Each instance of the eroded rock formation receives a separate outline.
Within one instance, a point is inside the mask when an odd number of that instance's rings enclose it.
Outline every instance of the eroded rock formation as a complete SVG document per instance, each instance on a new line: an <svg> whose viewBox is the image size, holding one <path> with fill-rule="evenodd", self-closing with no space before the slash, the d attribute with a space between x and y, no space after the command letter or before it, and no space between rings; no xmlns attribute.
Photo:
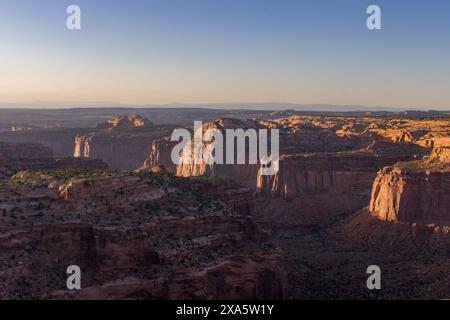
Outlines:
<svg viewBox="0 0 450 320"><path fill-rule="evenodd" d="M111 119L103 123L97 124L97 128L101 130L130 130L138 128L142 129L149 128L153 125L148 119L138 115L131 115L127 116L123 114L122 116L118 116Z"/></svg>
<svg viewBox="0 0 450 320"><path fill-rule="evenodd" d="M447 196L450 191L450 175L448 172L436 171L422 171L404 170L394 167L382 170L378 175L373 185L370 209L373 214L384 221L391 221L429 223L450 223L450 197Z"/></svg>
<svg viewBox="0 0 450 320"><path fill-rule="evenodd" d="M87 134L80 134L75 137L73 153L74 157L96 159L101 159L112 168L119 169L135 169L140 167L151 151L153 141L167 135L171 131L171 127L155 127L148 119L135 115L130 116L119 116L98 125L95 131Z"/></svg>
<svg viewBox="0 0 450 320"><path fill-rule="evenodd" d="M108 164L109 167L117 169L134 169L140 166L150 152L153 140L153 137L144 135L131 135L115 136L103 133L93 133L75 137L74 157L94 159L100 159Z"/></svg>

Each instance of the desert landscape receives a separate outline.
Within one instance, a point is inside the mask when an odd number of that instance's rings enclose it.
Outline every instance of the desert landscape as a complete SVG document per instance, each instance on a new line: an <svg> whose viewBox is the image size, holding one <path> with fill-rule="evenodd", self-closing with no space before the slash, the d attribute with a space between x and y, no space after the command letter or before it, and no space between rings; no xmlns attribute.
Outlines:
<svg viewBox="0 0 450 320"><path fill-rule="evenodd" d="M111 311L129 319L135 311L151 317L162 312L165 318L281 317L328 312L336 319L338 308L360 317L393 314L380 307L396 300L408 300L400 306L402 315L420 308L429 316L437 300L450 300L450 1L273 0L217 1L157 0L4 1L0 8L0 297L14 312L35 310L16 306L15 299L44 307L44 315L90 317L78 301L109 300L97 312ZM355 311L353 304L364 305L361 313ZM64 305L61 313L52 306Z"/></svg>
<svg viewBox="0 0 450 320"><path fill-rule="evenodd" d="M0 299L362 299L450 299L450 118L446 112L326 112L222 110L210 109L179 110L182 119L176 121L174 108L166 118L160 113L152 119L152 108L114 115L117 110L96 110L95 122L85 122L89 109L34 111L35 116L22 123L21 111L1 110L0 161ZM203 131L212 128L222 131L235 128L279 129L280 135L279 171L274 175L260 175L260 164L231 164L197 165L174 164L170 157L173 146L170 136L175 127L192 130L192 119L203 120ZM69 291L66 287L66 267L77 264L82 271L82 290ZM366 268L376 264L382 269L382 290L368 290ZM71 124L56 120L50 125L43 125L41 117L60 118L62 113L70 113Z"/></svg>

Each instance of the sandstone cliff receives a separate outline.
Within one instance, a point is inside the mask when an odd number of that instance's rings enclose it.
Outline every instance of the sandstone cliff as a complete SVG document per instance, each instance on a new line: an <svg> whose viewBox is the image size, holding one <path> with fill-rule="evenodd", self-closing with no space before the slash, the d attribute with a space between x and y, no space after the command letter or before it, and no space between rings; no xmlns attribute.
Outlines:
<svg viewBox="0 0 450 320"><path fill-rule="evenodd" d="M396 167L390 167L380 171L373 185L371 202L369 207L371 212L376 216L382 220L391 221L446 224L450 222L450 197L447 196L450 191L450 176L449 172L437 171L429 171L401 169Z"/></svg>
<svg viewBox="0 0 450 320"><path fill-rule="evenodd" d="M118 116L98 125L95 131L85 134L79 134L74 139L73 156L81 158L100 159L109 165L110 168L119 169L136 169L140 167L152 150L152 145L153 141L171 133L172 127L168 126L154 126L148 119L135 115L130 116Z"/></svg>
<svg viewBox="0 0 450 320"><path fill-rule="evenodd" d="M96 159L100 159L109 165L109 167L117 169L135 169L141 166L147 156L151 151L152 143L155 137L150 134L134 134L112 135L101 133L91 133L87 135L79 135L75 137L74 144L74 157Z"/></svg>
<svg viewBox="0 0 450 320"><path fill-rule="evenodd" d="M349 152L285 155L280 158L280 171L274 176L263 176L258 173L257 184L257 198L255 219L272 229L294 229L300 227L314 230L323 228L367 205L370 200L370 190L377 171L387 165L391 165L401 158L409 159L415 155L406 153L402 155L377 153L367 150Z"/></svg>
<svg viewBox="0 0 450 320"><path fill-rule="evenodd" d="M171 156L172 150L178 142L171 142L169 137L164 138L155 140L152 144L152 148L150 153L144 162L140 170L150 170L156 166L164 166L168 172L176 173L177 169L176 168L176 164L172 163Z"/></svg>
<svg viewBox="0 0 450 320"><path fill-rule="evenodd" d="M346 193L365 195L370 195L370 187L378 170L385 166L393 164L400 160L408 160L424 154L422 148L408 144L398 144L379 142L374 142L366 149L347 152L327 153L312 153L292 155L283 155L280 159L280 168L278 174L271 176L261 176L258 172L257 183L258 192L264 195L279 197L289 199L296 196L307 195Z"/></svg>

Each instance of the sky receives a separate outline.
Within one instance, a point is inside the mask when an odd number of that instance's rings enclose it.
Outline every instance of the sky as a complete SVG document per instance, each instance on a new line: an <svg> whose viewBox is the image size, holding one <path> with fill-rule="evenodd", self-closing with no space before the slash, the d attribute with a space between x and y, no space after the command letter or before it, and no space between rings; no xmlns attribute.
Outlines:
<svg viewBox="0 0 450 320"><path fill-rule="evenodd" d="M450 1L442 0L227 0L0 0L0 103L31 105L46 103L50 105L107 103L133 105L182 103L191 104L237 102L280 102L304 104L360 105L436 109L450 109ZM371 3L381 7L382 30L368 30L366 26L367 8ZM66 25L66 9L71 3L81 7L81 30L67 30Z"/></svg>

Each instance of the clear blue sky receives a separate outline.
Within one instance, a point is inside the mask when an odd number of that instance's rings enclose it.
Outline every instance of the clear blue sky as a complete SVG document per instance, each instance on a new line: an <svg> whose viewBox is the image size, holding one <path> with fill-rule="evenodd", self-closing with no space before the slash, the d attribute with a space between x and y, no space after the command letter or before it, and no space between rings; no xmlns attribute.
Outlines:
<svg viewBox="0 0 450 320"><path fill-rule="evenodd" d="M438 108L450 108L450 0L392 0L386 1L344 0L156 0L0 0L0 103L50 101L59 103L74 102L112 102L130 104L141 104L229 102L287 102L309 104L321 103ZM67 16L65 10L69 4L78 4L82 10L82 31L67 31L65 24ZM369 4L378 4L382 10L382 31L369 31L366 27L366 9Z"/></svg>

